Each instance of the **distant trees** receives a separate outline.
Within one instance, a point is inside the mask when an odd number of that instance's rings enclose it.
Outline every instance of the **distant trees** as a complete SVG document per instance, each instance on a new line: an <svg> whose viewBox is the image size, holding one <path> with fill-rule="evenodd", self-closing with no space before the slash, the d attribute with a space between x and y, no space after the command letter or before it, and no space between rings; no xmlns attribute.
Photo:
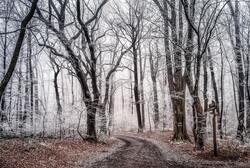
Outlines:
<svg viewBox="0 0 250 168"><path fill-rule="evenodd" d="M171 97L173 107L174 121L174 134L173 139L178 140L184 140L189 139L187 133L185 116L185 98L186 100L185 91L187 86L193 99L194 121L193 130L197 149L202 149L204 144L204 129L205 123L204 112L199 95L199 90L202 59L207 50L209 42L213 36L214 30L219 17L220 17L222 11L227 3L207 1L200 4L193 0L180 0L178 3L178 10L176 11L176 1L162 1L154 0L154 1L162 15L164 28L164 32L167 67L168 81ZM185 16L185 21L187 24L187 38L185 46L183 37L184 31L184 25L183 12ZM205 71L208 64L205 62L204 69ZM205 93L208 86L204 85ZM185 64L183 63L182 59L185 59ZM178 17L178 28L177 25L177 15ZM168 40L170 36L172 40ZM204 77L204 81L208 79ZM194 68L194 73L191 72ZM171 53L171 46L173 50ZM204 96L206 100L206 93ZM203 72L207 75L206 71ZM198 6L202 4L204 6ZM171 17L168 17L170 13Z"/></svg>
<svg viewBox="0 0 250 168"><path fill-rule="evenodd" d="M1 122L3 122L7 120L7 118L6 114L3 114L5 109L5 99L4 94L8 85L9 81L10 81L16 67L20 53L24 39L25 39L26 30L27 26L31 20L35 13L38 1L39 0L33 0L32 3L28 13L25 17L21 22L19 35L12 54L11 60L7 69L7 62L6 64L7 56L7 34L10 32L7 32L8 16L6 17L5 24L5 30L4 34L5 38L4 39L5 43L4 50L4 59L3 63L4 67L4 74L0 84L0 92L1 108L2 106L0 113L1 118ZM10 5L12 5L11 2Z"/></svg>
<svg viewBox="0 0 250 168"><path fill-rule="evenodd" d="M36 11L37 0L22 2L11 0L5 0L1 2L7 9L0 8L0 36L1 78L0 91L1 105L0 118L1 124L6 122L12 132L16 131L24 135L30 123L31 133L36 133L36 126L40 127L40 132L44 137L49 131L47 123L54 117L56 122L51 124L55 127L55 133L63 137L65 132L77 127L77 131L80 136L94 141L98 140L99 135L106 135L111 133L113 129L116 109L119 104L115 97L121 96L121 105L123 113L119 116L136 114L136 123L139 133L151 126L151 118L156 130L172 125L171 121L166 121L166 116L173 121L173 140L178 141L190 140L187 125L192 127L196 149L203 150L206 138L205 134L209 126L207 123L210 100L216 102L217 122L221 139L226 133L228 116L235 108L238 123L237 136L240 140L244 141L244 135L250 133L250 40L250 2L211 0L159 0L145 1L127 0L123 2L116 0L91 1L49 0L40 2ZM78 125L69 120L75 117L74 111L79 113ZM79 128L86 125L86 135L83 135ZM38 123L36 116L43 114L42 123ZM19 32L19 37L17 43L13 44L13 38ZM225 92L231 82L233 91ZM27 6L24 10L18 9L16 5ZM22 18L21 28L17 21ZM132 102L126 108L126 101ZM33 15L37 16L30 22ZM119 96L115 94L118 89ZM118 84L122 80L122 86ZM70 117L65 117L70 113Z"/></svg>
<svg viewBox="0 0 250 168"><path fill-rule="evenodd" d="M48 0L48 18L46 12L43 12L42 8L38 10L39 19L44 23L51 32L49 36L55 35L63 47L62 49L68 54L61 52L54 46L50 45L49 38L40 45L44 46L51 51L54 55L67 61L74 70L74 74L78 80L82 91L82 99L86 107L87 113L87 132L88 138L95 141L97 140L96 127L96 115L98 111L101 120L100 129L101 133L107 134L107 126L106 105L108 101L110 90L110 79L113 74L118 68L122 58L130 49L131 47L125 49L124 45L118 41L116 46L121 51L116 51L116 54L111 54L110 60L113 60L109 67L110 67L105 77L105 89L104 96L102 96L98 87L98 68L97 70L99 56L97 52L102 52L100 48L97 45L98 41L105 37L107 31L99 32L100 26L99 20L100 20L103 7L109 0L104 0L97 6L95 12L89 7L96 4L88 4L77 0L75 9L76 13L72 13L66 9L71 4L66 0L59 3L52 0ZM68 22L66 18L70 17L75 19L74 24ZM92 16L86 19L86 11L88 11ZM68 28L72 31L73 35L67 33Z"/></svg>
<svg viewBox="0 0 250 168"><path fill-rule="evenodd" d="M21 23L20 31L16 44L11 61L8 69L1 82L0 87L0 99L2 99L2 97L9 81L10 80L13 73L15 69L18 58L22 45L25 36L26 30L26 28L28 24L32 18L35 12L38 1L39 0L34 0L32 3L32 5L29 12L26 17L25 17Z"/></svg>
<svg viewBox="0 0 250 168"><path fill-rule="evenodd" d="M144 109L142 99L143 99L143 95L142 94L143 88L139 88L144 86L143 85L143 74L142 65L139 66L139 64L142 64L140 49L141 42L143 34L143 30L144 4L145 3L133 0L130 0L126 2L126 11L119 8L116 9L117 19L118 25L122 35L119 37L127 41L131 46L130 53L131 51L133 69L129 69L133 74L133 89L135 105L136 109L138 126L138 130L139 132L143 131L144 125L145 117L143 109Z"/></svg>

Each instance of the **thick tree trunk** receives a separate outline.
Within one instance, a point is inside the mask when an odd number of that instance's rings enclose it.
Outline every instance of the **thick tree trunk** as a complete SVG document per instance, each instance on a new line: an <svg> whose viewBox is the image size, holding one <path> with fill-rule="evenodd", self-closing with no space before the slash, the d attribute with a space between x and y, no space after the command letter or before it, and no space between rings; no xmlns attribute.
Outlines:
<svg viewBox="0 0 250 168"><path fill-rule="evenodd" d="M185 94L182 95L179 95L183 97L182 98L176 99L172 99L172 102L174 114L174 133L173 140L180 141L190 140L189 139L189 137L187 133L186 124L185 107Z"/></svg>
<svg viewBox="0 0 250 168"><path fill-rule="evenodd" d="M193 96L194 103L193 104L194 112L195 112L197 117L196 122L197 120L196 135L195 133L196 137L196 143L195 143L197 151L198 150L203 150L204 148L204 142L205 144L204 139L205 139L204 137L205 133L204 126L205 121L204 116L203 109L201 103L201 102L198 96Z"/></svg>
<svg viewBox="0 0 250 168"><path fill-rule="evenodd" d="M100 130L101 134L106 135L107 135L108 132L107 127L107 121L106 108L106 104L104 105L105 104L101 105L101 108L99 112L100 122Z"/></svg>
<svg viewBox="0 0 250 168"><path fill-rule="evenodd" d="M96 110L97 110L93 104L91 103L87 103L86 101L85 105L86 103L87 111L87 131L88 139L91 140L95 141L97 140L96 131L95 124L96 126Z"/></svg>
<svg viewBox="0 0 250 168"><path fill-rule="evenodd" d="M174 93L171 98L172 100L174 116L174 133L173 140L178 140L176 141L183 140L189 140L189 139L186 128L185 106L185 96L186 84L183 76L182 61L182 53L180 48L178 47L182 45L183 35L183 30L182 5L180 0L179 3L179 14L178 12L179 18L179 29L177 29L177 15L176 10L175 8L176 4L175 0L171 0L171 30L172 39L174 43L173 45L174 55L174 77L173 81L175 81L174 85L171 87L174 88ZM175 30L178 30L178 34L177 36L177 31Z"/></svg>
<svg viewBox="0 0 250 168"><path fill-rule="evenodd" d="M241 46L241 41L240 34L241 36L240 28L240 24L239 5L239 1L237 0L235 3L235 9L233 6L231 1L230 0L228 4L234 21L234 23L235 43L234 48L236 64L237 64L238 78L238 103L239 109L238 107L239 114L238 119L237 138L243 141L244 122L245 118L245 95L244 76L244 71L242 57L241 50L242 44Z"/></svg>
<svg viewBox="0 0 250 168"><path fill-rule="evenodd" d="M73 64L72 65L74 68L75 69L78 80L81 86L82 91L83 95L83 100L85 104L87 111L87 131L88 139L90 140L97 141L96 130L95 126L96 122L96 115L97 109L99 109L100 108L99 103L99 98L97 98L94 100L91 99L90 91L89 91L84 74L84 73L81 68L77 59L75 59ZM74 58L73 56L72 58Z"/></svg>

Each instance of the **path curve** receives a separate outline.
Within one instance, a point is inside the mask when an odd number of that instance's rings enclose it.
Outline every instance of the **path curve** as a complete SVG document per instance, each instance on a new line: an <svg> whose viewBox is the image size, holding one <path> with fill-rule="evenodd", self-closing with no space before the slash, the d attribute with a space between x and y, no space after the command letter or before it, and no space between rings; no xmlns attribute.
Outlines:
<svg viewBox="0 0 250 168"><path fill-rule="evenodd" d="M126 136L118 136L116 137L125 143L122 147L121 147L114 153L107 157L102 160L96 162L91 165L92 168L184 168L185 166L179 164L172 161L166 161L161 153L159 148L152 143L146 140L134 137Z"/></svg>

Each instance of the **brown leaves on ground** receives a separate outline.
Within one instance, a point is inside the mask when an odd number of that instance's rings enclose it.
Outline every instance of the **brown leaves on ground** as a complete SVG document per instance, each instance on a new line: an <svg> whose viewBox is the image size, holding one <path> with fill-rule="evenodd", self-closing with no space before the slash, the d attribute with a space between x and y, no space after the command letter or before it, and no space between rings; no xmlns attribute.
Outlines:
<svg viewBox="0 0 250 168"><path fill-rule="evenodd" d="M218 155L216 158L213 154L213 147L212 143L208 143L205 146L204 151L196 151L195 148L194 143L186 142L173 142L172 139L173 132L171 131L165 131L161 132L160 131L156 132L149 132L141 133L138 135L147 138L158 140L162 142L166 143L171 147L177 151L183 154L187 154L191 156L196 159L208 160L215 161L230 161L249 162L250 160L250 148L248 147L243 146L238 143L237 143L231 139L227 139L219 140L218 138ZM211 142L211 139L207 141Z"/></svg>
<svg viewBox="0 0 250 168"><path fill-rule="evenodd" d="M96 151L100 151L112 146L115 142L114 140L110 140L106 143L92 143L78 139L61 139L63 140L55 139L48 139L43 141L37 140L27 139L23 140L19 139L12 139L8 140L0 140L0 167L3 168L59 168L57 167L64 168L73 167L77 166L78 162L86 157L90 153Z"/></svg>

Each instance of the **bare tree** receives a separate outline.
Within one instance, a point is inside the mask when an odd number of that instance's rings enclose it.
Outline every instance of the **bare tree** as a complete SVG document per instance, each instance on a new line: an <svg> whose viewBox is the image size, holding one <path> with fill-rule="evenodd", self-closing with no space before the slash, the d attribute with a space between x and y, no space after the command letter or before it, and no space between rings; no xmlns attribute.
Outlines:
<svg viewBox="0 0 250 168"><path fill-rule="evenodd" d="M195 17L194 17L196 6L197 5L195 0L191 0L190 4L187 0L181 0L184 9L185 17L188 23L188 34L186 54L185 58L186 60L186 80L189 91L193 99L193 108L195 114L194 123L196 124L194 132L195 136L196 144L196 149L201 150L204 146L204 127L205 123L204 112L199 95L199 88L200 76L201 62L202 58L206 52L210 41L213 35L215 27L223 9L229 1L223 2L218 1L215 3L209 0L204 3L199 14L198 22L196 24L194 21ZM194 58L196 62L195 67L195 75L194 82L192 81L191 68L192 62L191 62L194 49L192 41L193 41L193 35L196 35L197 47Z"/></svg>
<svg viewBox="0 0 250 168"><path fill-rule="evenodd" d="M106 35L106 32L102 33L101 36L95 36L98 28L101 13L102 9L109 0L104 0L97 6L96 11L92 11L86 2L81 3L80 0L76 1L76 14L72 14L71 11L67 12L67 6L70 3L66 0L57 4L60 7L57 7L52 0L49 0L48 4L49 8L49 16L47 19L41 9L38 10L39 19L54 33L59 40L67 54L67 56L59 52L55 47L50 45L45 42L42 45L49 49L55 56L60 57L69 62L80 84L82 92L82 99L86 107L87 111L87 131L88 139L96 141L97 140L96 129L96 113L100 111L100 116L106 121L105 108L108 101L110 85L109 82L111 76L118 68L122 58L130 49L131 47L124 49L124 46L122 44L119 54L116 59L114 58L110 68L105 78L105 92L102 100L100 100L101 94L98 87L97 66L97 48L96 44L98 40ZM73 17L76 21L76 27L69 27L75 29L76 33L71 37L67 32L67 24L65 18L66 16ZM107 133L107 126L105 121L102 121L100 128L101 132ZM86 13L84 11L87 10L93 15L87 19L83 19ZM81 42L80 45L77 45L73 42L80 38ZM58 27L52 23L55 19L58 23ZM75 48L81 49L78 53L79 50L75 50ZM58 16L54 17L53 13L54 13Z"/></svg>
<svg viewBox="0 0 250 168"><path fill-rule="evenodd" d="M179 10L178 15L179 19L178 26L179 29L177 29L177 18L176 5L176 1L173 0L169 1L162 1L162 3L158 0L153 0L159 9L161 13L163 19L164 31L164 38L165 48L166 60L167 70L168 84L170 92L171 100L173 108L174 120L174 131L173 140L189 140L186 128L185 105L185 87L186 89L185 79L183 75L183 70L182 65L183 67L182 57L183 57L181 48L180 48L183 43L183 8L181 2L182 1L178 1L178 6ZM173 46L173 60L170 50L171 46L170 45L170 41ZM171 14L171 18L169 18L169 7ZM169 40L170 33L169 28L171 31L171 40Z"/></svg>
<svg viewBox="0 0 250 168"><path fill-rule="evenodd" d="M134 79L133 92L134 90L134 97L136 109L138 124L138 130L139 132L143 131L142 111L141 110L141 100L139 84L139 70L138 66L139 58L139 49L143 31L143 25L142 21L144 12L143 5L143 3L133 0L131 0L126 2L127 8L128 6L128 11L127 13L123 11L118 7L117 8L117 12L116 12L118 16L120 21L119 25L121 30L122 36L120 36L131 44L131 50L133 66L133 70L132 71Z"/></svg>
<svg viewBox="0 0 250 168"><path fill-rule="evenodd" d="M25 36L26 30L26 28L28 24L32 18L35 12L38 1L39 0L34 0L31 5L30 10L24 19L22 20L20 28L20 32L17 40L13 54L7 71L2 80L0 84L0 100L1 100L5 90L11 78L16 66L18 59L19 55L22 45Z"/></svg>

